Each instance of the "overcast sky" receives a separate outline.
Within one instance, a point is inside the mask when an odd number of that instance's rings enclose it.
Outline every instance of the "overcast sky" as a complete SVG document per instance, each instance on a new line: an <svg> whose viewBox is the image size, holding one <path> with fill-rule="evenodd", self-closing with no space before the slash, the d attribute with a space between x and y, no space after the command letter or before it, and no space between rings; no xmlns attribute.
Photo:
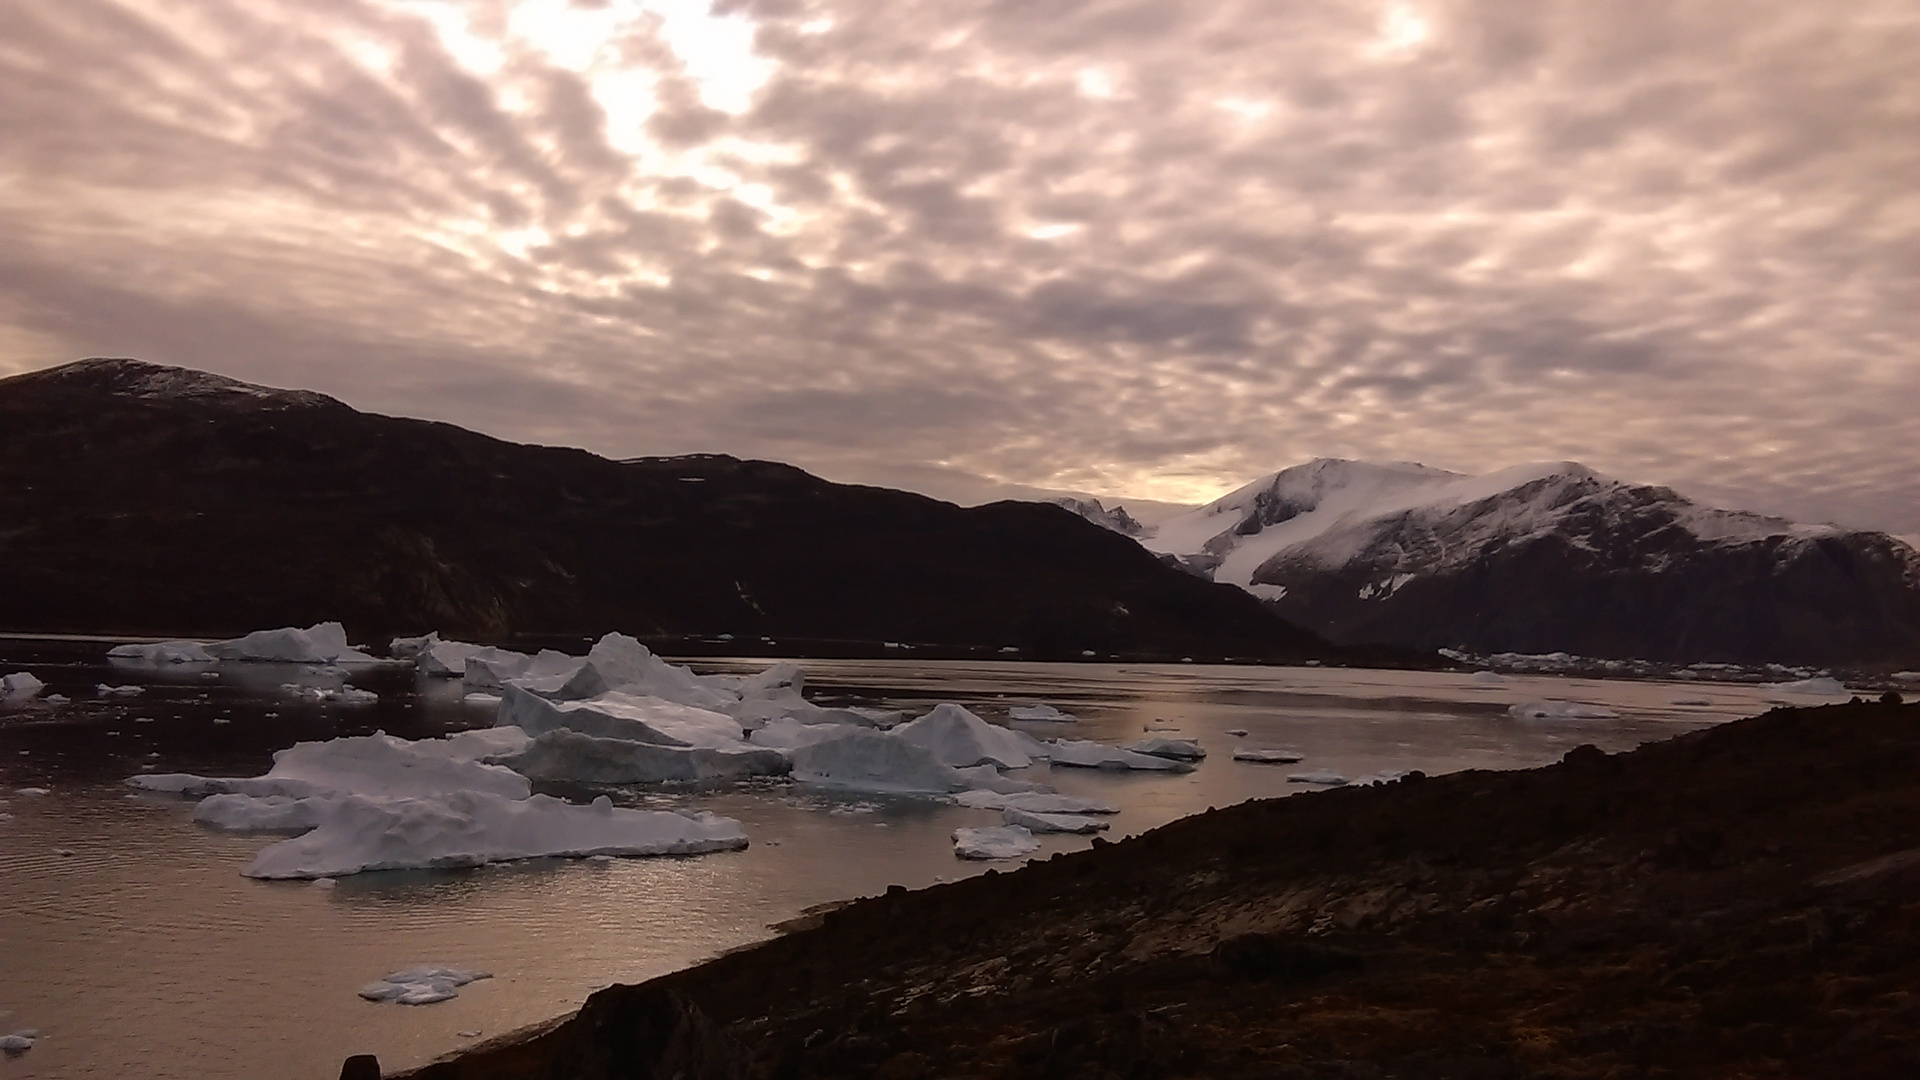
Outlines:
<svg viewBox="0 0 1920 1080"><path fill-rule="evenodd" d="M1314 455L1411 460L1468 471L1559 457L1731 505L1920 533L1920 0L1221 0L604 0L10 0L0 4L0 375L93 355L128 355L329 393L368 410L448 420L511 439L575 445L616 456L715 451L791 461L829 476L980 498L995 481L1193 502Z"/></svg>

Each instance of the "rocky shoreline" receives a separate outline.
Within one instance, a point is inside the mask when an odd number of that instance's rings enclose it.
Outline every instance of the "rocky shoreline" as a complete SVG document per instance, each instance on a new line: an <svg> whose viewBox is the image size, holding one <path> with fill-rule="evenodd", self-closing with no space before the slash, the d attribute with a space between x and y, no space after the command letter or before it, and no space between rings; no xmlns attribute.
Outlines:
<svg viewBox="0 0 1920 1080"><path fill-rule="evenodd" d="M1317 1077L1920 1076L1920 706L1858 702L1825 708L1785 709L1612 756L1584 746L1542 770L1452 774L1254 802L1182 820L1124 842L914 893L901 889L816 916L783 937L650 982L597 992L578 1014L410 1072L420 1080L652 1077ZM345 1075L379 1076L376 1063L359 1057Z"/></svg>

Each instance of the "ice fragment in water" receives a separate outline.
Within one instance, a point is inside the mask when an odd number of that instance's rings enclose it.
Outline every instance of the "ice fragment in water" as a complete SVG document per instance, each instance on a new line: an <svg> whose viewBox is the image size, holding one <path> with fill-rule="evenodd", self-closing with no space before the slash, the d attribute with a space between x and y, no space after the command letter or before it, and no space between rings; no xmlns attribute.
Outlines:
<svg viewBox="0 0 1920 1080"><path fill-rule="evenodd" d="M1848 688L1838 680L1829 676L1822 676L1769 685L1765 688L1776 692L1807 696L1845 696L1849 694Z"/></svg>
<svg viewBox="0 0 1920 1080"><path fill-rule="evenodd" d="M893 729L892 734L927 750L942 763L957 768L986 764L1009 769L1029 767L1034 760L1026 748L1037 740L1006 728L989 724L970 711L958 705L948 703L939 705L922 717Z"/></svg>
<svg viewBox="0 0 1920 1080"><path fill-rule="evenodd" d="M388 1001L410 1005L431 1004L458 996L458 988L478 980L492 978L491 972L464 969L443 965L422 965L390 974L358 991L359 996L370 1001Z"/></svg>
<svg viewBox="0 0 1920 1080"><path fill-rule="evenodd" d="M1083 815L1088 814L1114 814L1119 812L1116 806L1086 797L1050 792L1035 792L1007 794L981 790L961 792L954 800L961 806L978 809L1014 809L1034 813Z"/></svg>
<svg viewBox="0 0 1920 1080"><path fill-rule="evenodd" d="M1003 825L994 827L960 828L953 833L955 855L961 858L987 860L1016 858L1037 851L1040 843L1027 828L1017 825Z"/></svg>
<svg viewBox="0 0 1920 1080"><path fill-rule="evenodd" d="M133 643L114 646L107 653L109 661L142 665L163 665L213 662L215 658L204 646L197 642L180 640L155 643Z"/></svg>
<svg viewBox="0 0 1920 1080"><path fill-rule="evenodd" d="M46 684L32 674L27 672L19 672L0 677L0 696L27 698L39 694Z"/></svg>
<svg viewBox="0 0 1920 1080"><path fill-rule="evenodd" d="M1194 761L1205 758L1206 752L1199 745L1197 740L1169 738L1163 736L1135 741L1124 748L1130 751L1153 756L1186 761Z"/></svg>
<svg viewBox="0 0 1920 1080"><path fill-rule="evenodd" d="M1275 748L1240 748L1233 751L1232 756L1233 760L1264 764L1290 764L1302 760L1304 755L1295 750Z"/></svg>
<svg viewBox="0 0 1920 1080"><path fill-rule="evenodd" d="M346 639L344 629L339 622L323 622L304 629L290 627L252 632L240 638L219 642L207 647L206 651L216 659L224 660L311 663L360 663L375 662L375 658L350 646Z"/></svg>
<svg viewBox="0 0 1920 1080"><path fill-rule="evenodd" d="M1009 719L1022 721L1073 722L1078 718L1072 714L1064 712L1049 704L1038 703L1028 705L1014 706L1008 710Z"/></svg>
<svg viewBox="0 0 1920 1080"><path fill-rule="evenodd" d="M1348 782L1347 778L1340 774L1329 770L1316 770L1303 773L1289 774L1286 779L1290 783L1294 783L1334 787L1345 786Z"/></svg>
<svg viewBox="0 0 1920 1080"><path fill-rule="evenodd" d="M1110 826L1108 822L1089 816L1068 814L1038 813L1009 808L1003 811L1003 821L1006 825L1023 827L1033 833L1061 833L1084 834L1107 830Z"/></svg>
<svg viewBox="0 0 1920 1080"><path fill-rule="evenodd" d="M1192 766L1186 763L1085 740L1062 740L1050 744L1052 765L1092 768L1183 772L1192 770Z"/></svg>
<svg viewBox="0 0 1920 1080"><path fill-rule="evenodd" d="M1536 701L1510 706L1509 713L1516 718L1542 720L1603 719L1617 718L1618 714L1611 709L1602 706L1584 703L1561 701Z"/></svg>

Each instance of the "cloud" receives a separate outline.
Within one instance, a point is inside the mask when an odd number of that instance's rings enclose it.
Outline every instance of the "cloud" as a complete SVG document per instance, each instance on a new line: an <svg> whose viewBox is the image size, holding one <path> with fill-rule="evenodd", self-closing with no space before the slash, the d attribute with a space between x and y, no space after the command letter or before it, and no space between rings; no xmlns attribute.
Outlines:
<svg viewBox="0 0 1920 1080"><path fill-rule="evenodd" d="M1150 3L1139 0L729 0L711 9L699 0L72 0L0 9L0 371L126 353L333 393L357 405L617 455L717 451L790 460L832 476L973 492L992 482L1195 499L1318 453L1417 460L1466 470L1561 457L1733 504L1919 532L1920 270L1919 15L1903 0L1813 6L1780 0L1456 0Z"/></svg>

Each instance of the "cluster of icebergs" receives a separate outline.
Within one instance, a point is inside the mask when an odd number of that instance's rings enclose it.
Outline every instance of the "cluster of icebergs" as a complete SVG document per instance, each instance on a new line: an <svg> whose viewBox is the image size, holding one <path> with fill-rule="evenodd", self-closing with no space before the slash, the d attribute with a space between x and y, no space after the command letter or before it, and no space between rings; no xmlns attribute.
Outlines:
<svg viewBox="0 0 1920 1080"><path fill-rule="evenodd" d="M1116 807L1052 792L1041 784L1003 775L1046 760L1057 766L1185 772L1205 753L1192 740L1155 738L1122 748L1081 740L1044 741L986 721L958 704L942 704L910 722L894 711L820 706L805 699L801 668L786 662L754 675L700 675L659 658L631 636L608 634L583 658L546 650L535 655L427 637L396 639L390 649L429 676L461 677L468 692L498 695L496 727L414 742L379 733L297 745L279 752L266 775L244 779L165 774L130 777L135 787L199 798L195 819L223 830L297 833L262 850L242 872L252 877L324 879L381 869L458 867L545 856L694 854L745 847L748 839L739 822L713 814L619 809L604 795L585 806L531 791L534 782L637 785L782 776L803 785L861 793L941 798L1003 812L1003 826L955 833L956 853L964 857L1009 858L1033 850L1035 832L1098 832ZM304 630L267 631L238 639L248 653L307 662L353 662L337 623ZM146 662L199 662L183 642L133 647ZM228 641L202 650L213 659L233 658Z"/></svg>

